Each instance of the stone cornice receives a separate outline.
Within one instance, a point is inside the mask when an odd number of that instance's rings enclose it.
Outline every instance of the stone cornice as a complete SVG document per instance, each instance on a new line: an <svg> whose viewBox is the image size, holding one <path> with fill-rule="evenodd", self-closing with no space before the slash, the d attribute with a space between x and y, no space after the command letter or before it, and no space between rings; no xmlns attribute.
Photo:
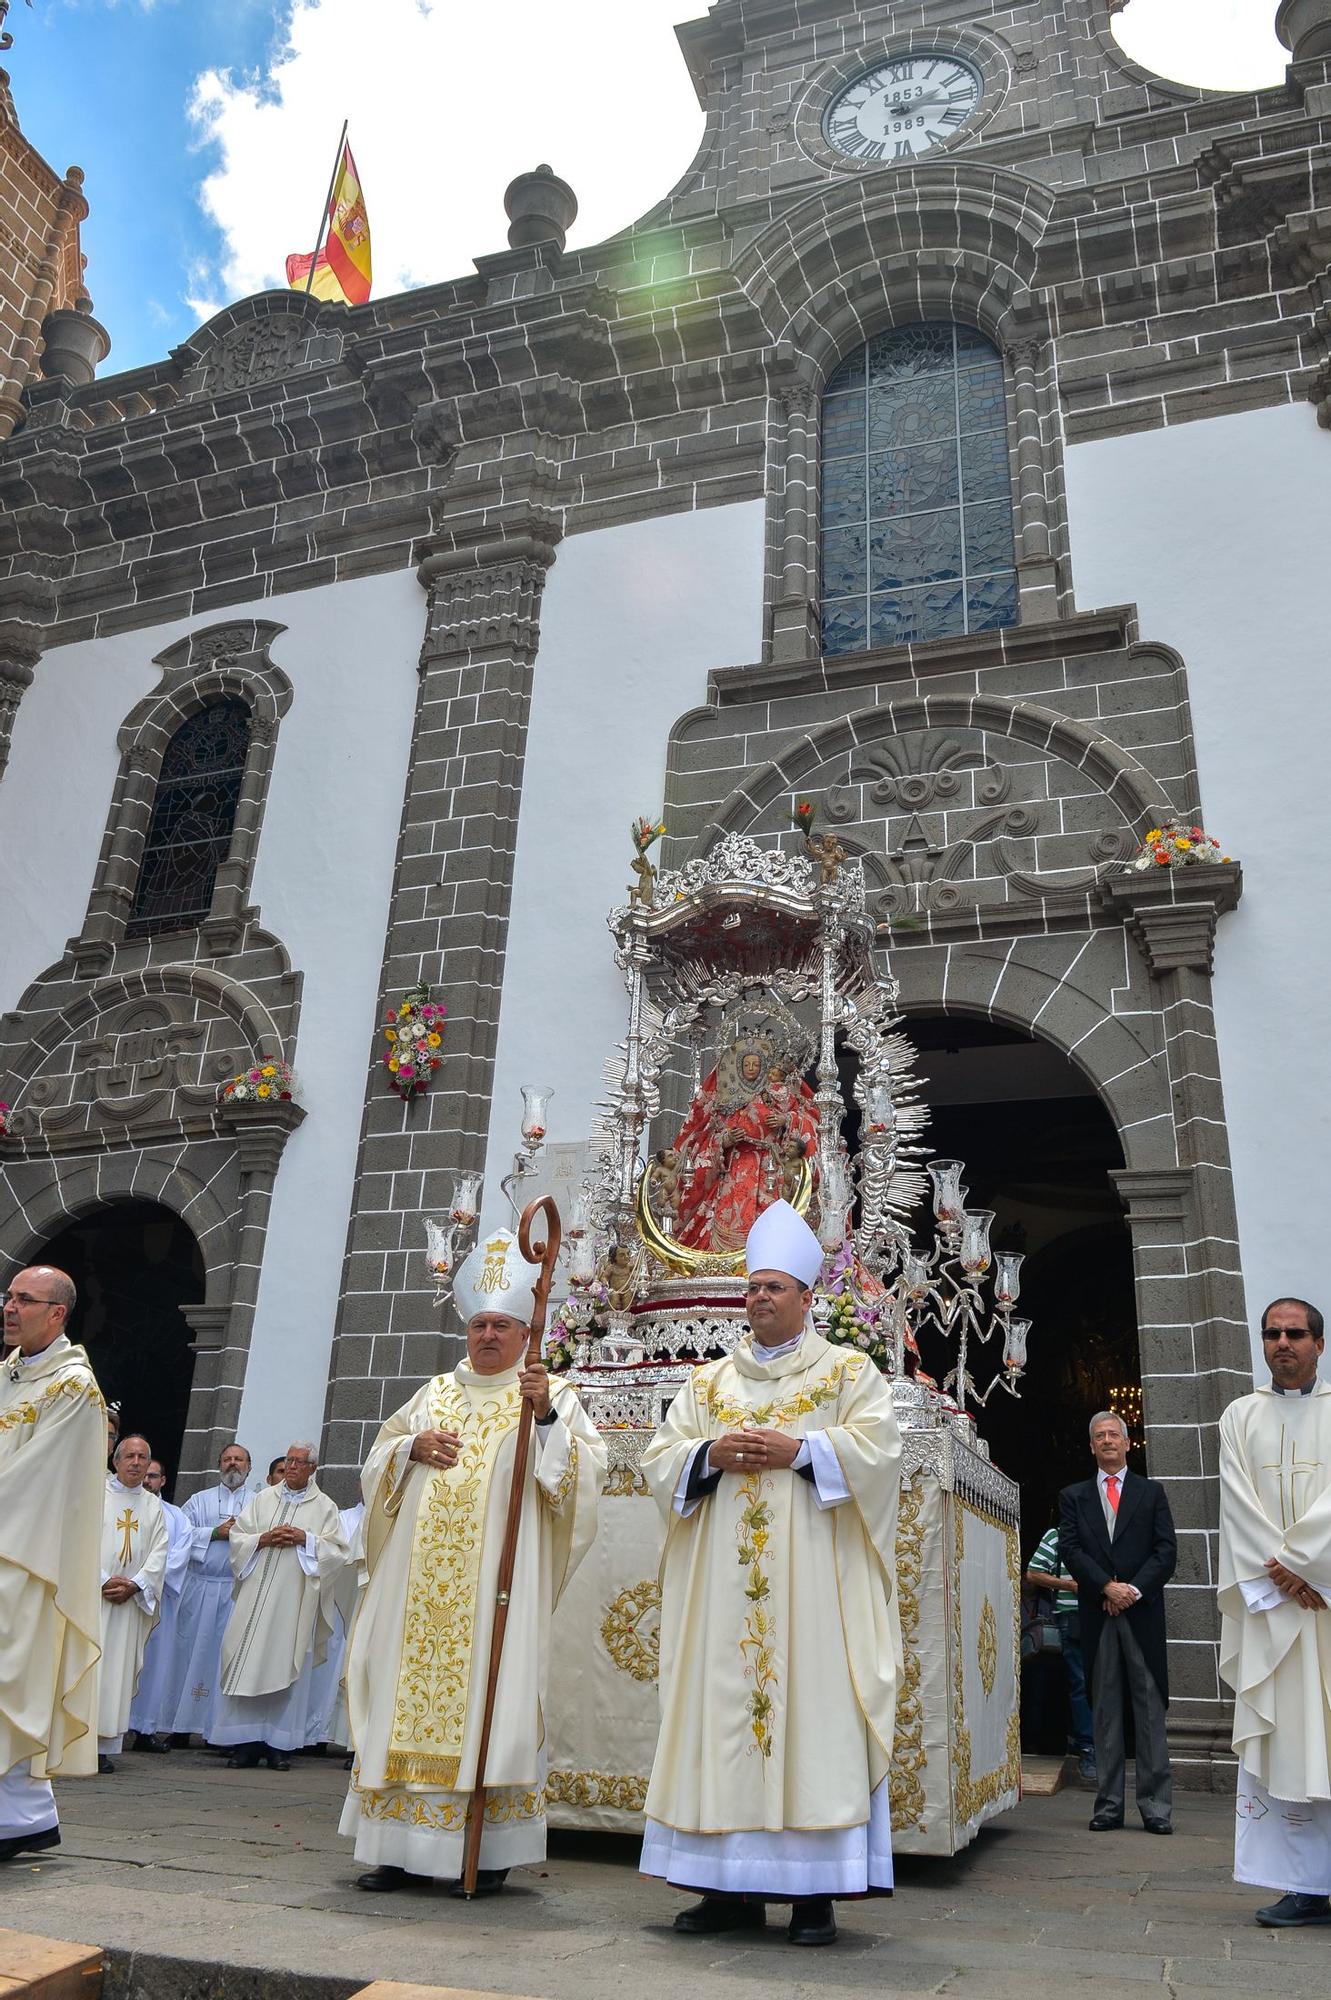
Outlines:
<svg viewBox="0 0 1331 2000"><path fill-rule="evenodd" d="M1139 944L1153 978L1161 978L1178 971L1213 973L1216 930L1221 915L1236 908L1242 892L1242 870L1238 863L1219 863L1186 868L1161 867L1145 873L1129 870L1109 876L1099 887L1102 905L1122 919Z"/></svg>

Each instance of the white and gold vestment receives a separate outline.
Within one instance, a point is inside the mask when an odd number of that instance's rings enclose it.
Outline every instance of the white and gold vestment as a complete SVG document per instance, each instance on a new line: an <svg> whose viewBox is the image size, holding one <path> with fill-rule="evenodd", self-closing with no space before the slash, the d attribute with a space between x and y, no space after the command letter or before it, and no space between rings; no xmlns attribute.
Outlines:
<svg viewBox="0 0 1331 2000"><path fill-rule="evenodd" d="M892 1884L887 1791L901 1650L893 1577L901 1443L887 1386L866 1355L830 1344L811 1328L783 1348L766 1350L747 1335L730 1356L697 1369L675 1400L643 1460L643 1471L667 1520L660 1631L661 1731L647 1799L642 1869L688 1887L783 1897L853 1894ZM694 1456L707 1441L744 1428L776 1429L807 1441L808 1478L792 1467L723 1475L708 1496L690 1504L683 1496Z"/></svg>
<svg viewBox="0 0 1331 2000"><path fill-rule="evenodd" d="M356 1765L341 1822L359 1861L452 1880L460 1875L466 1811L475 1776L496 1592L521 1401L517 1367L484 1375L466 1361L426 1385L383 1425L363 1471L365 1587L347 1648L346 1689ZM555 1380L550 1384L554 1422L533 1429L486 1773L486 1805L479 1866L495 1870L542 1858L545 1851L543 1717L551 1615L565 1585L592 1542L607 1454L572 1388ZM446 1470L409 1459L413 1438L424 1429L456 1432L461 1442L457 1463Z"/></svg>
<svg viewBox="0 0 1331 2000"><path fill-rule="evenodd" d="M98 1717L99 1750L108 1755L120 1750L143 1663L145 1646L159 1619L170 1538L162 1501L144 1486L126 1487L113 1473L106 1481L103 1503L100 1580L104 1584L111 1576L128 1576L138 1587L133 1595L122 1603L101 1602L101 1659Z"/></svg>

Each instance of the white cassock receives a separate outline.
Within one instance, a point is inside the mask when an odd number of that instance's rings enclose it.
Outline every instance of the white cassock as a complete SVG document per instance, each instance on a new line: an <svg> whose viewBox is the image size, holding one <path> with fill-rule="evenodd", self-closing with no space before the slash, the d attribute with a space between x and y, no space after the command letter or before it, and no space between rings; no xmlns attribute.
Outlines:
<svg viewBox="0 0 1331 2000"><path fill-rule="evenodd" d="M1278 1591L1263 1567L1272 1556L1313 1586L1331 1604L1331 1384L1318 1379L1307 1396L1264 1387L1230 1404L1220 1418L1220 1482L1219 1603L1222 1615L1220 1673L1235 1695L1233 1746L1240 1760L1234 1878L1255 1885L1315 1895L1331 1894L1331 1610L1307 1610Z"/></svg>
<svg viewBox="0 0 1331 2000"><path fill-rule="evenodd" d="M334 1626L324 1663L313 1670L306 1736L307 1746L322 1743L346 1744L349 1740L343 1679L347 1638L359 1596L361 1548L361 1525L365 1511L363 1501L358 1501L351 1507L340 1510L340 1518L350 1553L348 1561L340 1569L333 1585Z"/></svg>
<svg viewBox="0 0 1331 2000"><path fill-rule="evenodd" d="M100 1550L106 1445L106 1409L85 1352L62 1334L41 1353L26 1361L6 1353L0 1361L0 1839L54 1830L58 1819L49 1776L86 1776L96 1772L97 1670L100 1646Z"/></svg>
<svg viewBox="0 0 1331 2000"><path fill-rule="evenodd" d="M160 1500L168 1531L168 1552L163 1582L160 1617L147 1641L137 1687L129 1715L129 1726L139 1734L150 1735L171 1730L173 1709L168 1710L170 1676L174 1659L181 1595L189 1569L193 1540L192 1530L183 1510L164 1500Z"/></svg>
<svg viewBox="0 0 1331 2000"><path fill-rule="evenodd" d="M283 1753L304 1748L313 1668L325 1659L333 1624L333 1583L350 1554L335 1503L312 1482L297 1493L280 1484L254 1496L230 1533L229 1548L235 1579L235 1598L222 1643L220 1699L210 1741L223 1746L260 1742ZM259 1536L271 1528L290 1525L303 1529L306 1539L299 1547L259 1547Z"/></svg>
<svg viewBox="0 0 1331 2000"><path fill-rule="evenodd" d="M346 1681L351 1733L357 1760L340 1825L360 1862L453 1881L461 1873L465 1820L475 1779L495 1602L521 1402L516 1367L486 1376L466 1362L428 1384L382 1426L363 1473L365 1586L349 1644ZM542 1859L546 1851L544 1703L552 1611L593 1537L607 1452L571 1387L552 1381L553 1422L533 1428L485 1778L486 1798L478 1866L497 1870ZM413 1438L423 1429L451 1430L461 1438L458 1462L448 1469L410 1460ZM528 1299L499 1310L532 1310Z"/></svg>
<svg viewBox="0 0 1331 2000"><path fill-rule="evenodd" d="M115 1754L121 1747L149 1636L158 1621L170 1537L160 1499L145 1487L126 1488L113 1473L106 1482L101 1557L101 1583L113 1576L128 1576L138 1587L132 1597L118 1605L102 1598L101 1617L102 1649L98 1714L98 1748L103 1754Z"/></svg>
<svg viewBox="0 0 1331 2000"><path fill-rule="evenodd" d="M233 1490L221 1484L192 1496L181 1509L193 1532L189 1570L184 1583L176 1625L176 1636L160 1727L173 1733L198 1734L209 1740L218 1700L222 1637L231 1611L234 1581L227 1540L214 1535L219 1522L239 1516L255 1495L243 1486Z"/></svg>
<svg viewBox="0 0 1331 2000"><path fill-rule="evenodd" d="M894 1580L901 1446L888 1385L865 1354L827 1342L807 1323L800 1336L766 1349L747 1334L728 1357L694 1370L644 1454L642 1472L667 1521L660 1620L661 1729L648 1792L641 1870L687 1888L783 1900L856 1895L893 1886L888 1783L902 1653ZM748 1269L782 1271L811 1286L823 1263L818 1240L788 1204L779 1200L758 1216L745 1242ZM707 1443L731 1431L776 1429L802 1442L792 1466L705 1474Z"/></svg>

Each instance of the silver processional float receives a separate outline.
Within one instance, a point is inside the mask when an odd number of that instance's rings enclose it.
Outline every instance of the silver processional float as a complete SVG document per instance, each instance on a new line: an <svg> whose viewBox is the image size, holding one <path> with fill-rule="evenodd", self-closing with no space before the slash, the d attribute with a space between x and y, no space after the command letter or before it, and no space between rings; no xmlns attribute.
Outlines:
<svg viewBox="0 0 1331 2000"><path fill-rule="evenodd" d="M1018 1486L991 1462L972 1413L997 1390L1018 1395L1030 1323L1017 1315L1022 1256L990 1248L991 1212L968 1208L962 1161L929 1158L915 1052L900 1023L897 986L874 943L861 865L799 804L797 852L730 834L678 871L657 871L646 857L661 824L634 822L634 888L608 919L628 995L627 1032L606 1066L608 1091L593 1139L594 1164L565 1221L561 1303L545 1343L548 1366L569 1376L610 1451L600 1533L556 1612L547 1716L548 1812L556 1826L638 1831L656 1737L660 1521L638 1466L646 1443L693 1366L726 1352L745 1329L743 1243L756 1214L782 1196L808 1218L826 1254L813 1314L825 1338L862 1349L888 1378L904 1442L897 1569L904 1656L890 1784L895 1847L902 1852L953 1854L1020 1795ZM427 1259L443 1295L477 1228L480 1181L460 1176L448 1218L427 1221ZM522 1144L503 1186L516 1216L539 1181L549 1090L523 1088ZM928 1195L933 1213L928 1242L913 1219Z"/></svg>

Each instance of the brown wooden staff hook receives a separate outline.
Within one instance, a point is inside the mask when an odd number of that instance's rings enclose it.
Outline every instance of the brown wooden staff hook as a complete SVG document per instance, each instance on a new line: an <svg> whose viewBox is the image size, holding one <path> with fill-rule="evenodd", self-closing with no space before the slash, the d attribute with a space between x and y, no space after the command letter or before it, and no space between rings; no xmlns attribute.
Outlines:
<svg viewBox="0 0 1331 2000"><path fill-rule="evenodd" d="M505 1530L498 1575L487 1681L474 1785L469 1802L464 1837L462 1888L466 1898L475 1895L485 1802L485 1774L509 1605L533 1417L532 1403L524 1398L520 1409ZM547 1304L562 1239L562 1223L553 1197L545 1194L528 1204L521 1215L517 1241L524 1260L538 1266L525 1366L530 1367L540 1360ZM532 1246L531 1226L543 1211L547 1224L546 1242Z"/></svg>

